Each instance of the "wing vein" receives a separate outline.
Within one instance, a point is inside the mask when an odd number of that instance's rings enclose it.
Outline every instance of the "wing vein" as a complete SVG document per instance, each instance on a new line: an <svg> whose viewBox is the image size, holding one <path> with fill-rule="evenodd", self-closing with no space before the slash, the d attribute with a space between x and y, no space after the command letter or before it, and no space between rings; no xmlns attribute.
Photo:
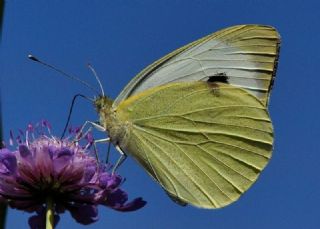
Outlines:
<svg viewBox="0 0 320 229"><path fill-rule="evenodd" d="M146 143L147 142L149 142L152 146L152 144L158 147L161 151L161 147L160 147L157 145L153 144L154 143L147 138L145 138L142 134L140 138L140 136L137 134L134 135L140 140L140 142L143 144L148 148L154 157L155 160L157 160L157 163L161 164L164 167L160 169L165 173L167 177L171 177L177 181L183 189L191 195L194 199L194 200L198 201L194 195L179 181L181 180L176 179L168 170L165 165L156 155L157 155L151 147ZM155 169L152 167L151 167L156 177L154 178L156 179L160 182L161 180L157 174ZM173 187L175 191L177 196L179 196L179 194L175 185L173 183L172 186ZM143 138L146 142L145 143L142 139L141 141L141 137ZM152 164L150 161L149 162L149 164ZM150 160L149 158L147 159Z"/></svg>
<svg viewBox="0 0 320 229"><path fill-rule="evenodd" d="M188 174L185 170L183 170L179 164L169 156L171 155L164 150L157 144L154 142L150 142L152 141L146 140L148 141L159 149L162 153L166 155L168 159L176 165L180 170L181 171L186 175L186 177L190 178L195 186L199 191L203 193L203 195L207 197L207 198L214 206L218 206L214 199L212 199L208 193L193 179L192 175ZM156 157L157 153L153 153L153 156ZM193 194L189 193L195 198L196 200L196 198ZM150 147L148 148L152 151L153 151ZM170 175L172 173L168 171ZM167 168L165 165L164 167L167 169ZM161 162L159 159L157 160ZM180 185L183 186L183 185L184 184ZM218 185L217 187L219 188ZM147 139L146 137L145 139Z"/></svg>
<svg viewBox="0 0 320 229"><path fill-rule="evenodd" d="M176 146L183 154L184 155L192 162L194 166L196 166L199 170L200 171L217 187L223 195L225 195L229 200L233 200L228 194L224 192L214 180L212 180L210 176L199 167L197 163L195 163L195 161L191 159L189 155L185 153L184 152L179 146L177 143L174 143L175 146L176 144ZM210 198L211 200L211 197Z"/></svg>

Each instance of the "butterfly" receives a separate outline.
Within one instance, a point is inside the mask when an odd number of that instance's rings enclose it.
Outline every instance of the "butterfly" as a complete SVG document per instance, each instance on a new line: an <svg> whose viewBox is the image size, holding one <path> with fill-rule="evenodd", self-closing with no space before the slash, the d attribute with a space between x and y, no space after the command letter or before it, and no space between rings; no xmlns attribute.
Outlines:
<svg viewBox="0 0 320 229"><path fill-rule="evenodd" d="M219 31L193 42L174 51L148 66L130 81L114 101L104 95L97 98L94 104L99 115L101 128L108 132L109 139L123 155L131 155L167 193L176 202L182 205L190 204L202 208L221 208L237 200L256 180L271 158L273 147L273 128L267 107L276 72L280 43L280 35L273 27L261 25L237 25Z"/></svg>
<svg viewBox="0 0 320 229"><path fill-rule="evenodd" d="M172 200L181 205L190 204L197 207L211 209L224 207L237 200L256 180L271 158L273 147L273 127L267 107L277 68L280 44L280 36L274 27L261 25L239 25L223 29L184 46L174 51L148 66L129 82L114 101L105 95L99 81L102 93L93 102L100 117L99 122L85 122L93 125L99 130L107 132L109 138L97 140L96 142L111 142L122 155L116 165L115 170L123 161L127 155L132 156L144 169L166 192Z"/></svg>

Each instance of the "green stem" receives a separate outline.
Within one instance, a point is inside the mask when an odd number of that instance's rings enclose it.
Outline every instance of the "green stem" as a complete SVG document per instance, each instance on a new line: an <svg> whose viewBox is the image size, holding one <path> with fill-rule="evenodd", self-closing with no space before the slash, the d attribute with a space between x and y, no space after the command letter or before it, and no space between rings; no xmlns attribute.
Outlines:
<svg viewBox="0 0 320 229"><path fill-rule="evenodd" d="M53 199L49 196L46 201L46 229L53 229L54 227L54 206Z"/></svg>

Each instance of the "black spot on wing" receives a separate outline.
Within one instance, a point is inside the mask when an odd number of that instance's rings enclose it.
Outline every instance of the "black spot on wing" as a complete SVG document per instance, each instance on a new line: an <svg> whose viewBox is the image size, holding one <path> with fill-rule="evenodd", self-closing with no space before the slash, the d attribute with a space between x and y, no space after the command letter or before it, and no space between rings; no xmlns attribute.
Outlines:
<svg viewBox="0 0 320 229"><path fill-rule="evenodd" d="M217 73L212 76L211 75L207 81L208 86L211 88L212 92L212 94L216 96L220 96L219 85L216 83L224 83L229 84L228 79L229 81L229 77L225 74L227 73Z"/></svg>
<svg viewBox="0 0 320 229"><path fill-rule="evenodd" d="M220 82L223 83L227 83L228 85L229 81L228 83L229 77L225 74L227 73L217 73L212 76L210 76L208 80L207 81L207 82L212 83Z"/></svg>

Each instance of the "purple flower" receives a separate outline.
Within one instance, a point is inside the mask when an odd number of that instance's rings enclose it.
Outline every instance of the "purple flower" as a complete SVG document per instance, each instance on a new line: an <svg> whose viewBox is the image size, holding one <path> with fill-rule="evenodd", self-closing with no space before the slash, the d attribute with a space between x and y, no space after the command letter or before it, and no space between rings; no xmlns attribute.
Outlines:
<svg viewBox="0 0 320 229"><path fill-rule="evenodd" d="M0 201L7 203L10 207L36 214L29 218L29 224L31 228L44 228L45 224L46 199L51 198L54 203L54 223L57 224L59 220L59 214L64 213L67 209L76 221L82 224L89 224L98 220L98 205L103 205L118 211L133 211L139 209L147 203L139 197L131 202L127 203L128 198L126 192L119 188L123 180L119 175L108 173L110 167L105 164L98 163L94 154L88 148L92 144L93 140L91 135L82 139L87 141L84 147L79 143L69 140L71 136L61 140L52 136L44 135L43 127L50 128L49 122L42 122L41 131L38 131L29 124L25 136L19 135L16 139L18 145L17 150L11 151L6 148L0 150ZM13 134L11 133L11 139L13 139ZM36 133L41 135L35 137Z"/></svg>

